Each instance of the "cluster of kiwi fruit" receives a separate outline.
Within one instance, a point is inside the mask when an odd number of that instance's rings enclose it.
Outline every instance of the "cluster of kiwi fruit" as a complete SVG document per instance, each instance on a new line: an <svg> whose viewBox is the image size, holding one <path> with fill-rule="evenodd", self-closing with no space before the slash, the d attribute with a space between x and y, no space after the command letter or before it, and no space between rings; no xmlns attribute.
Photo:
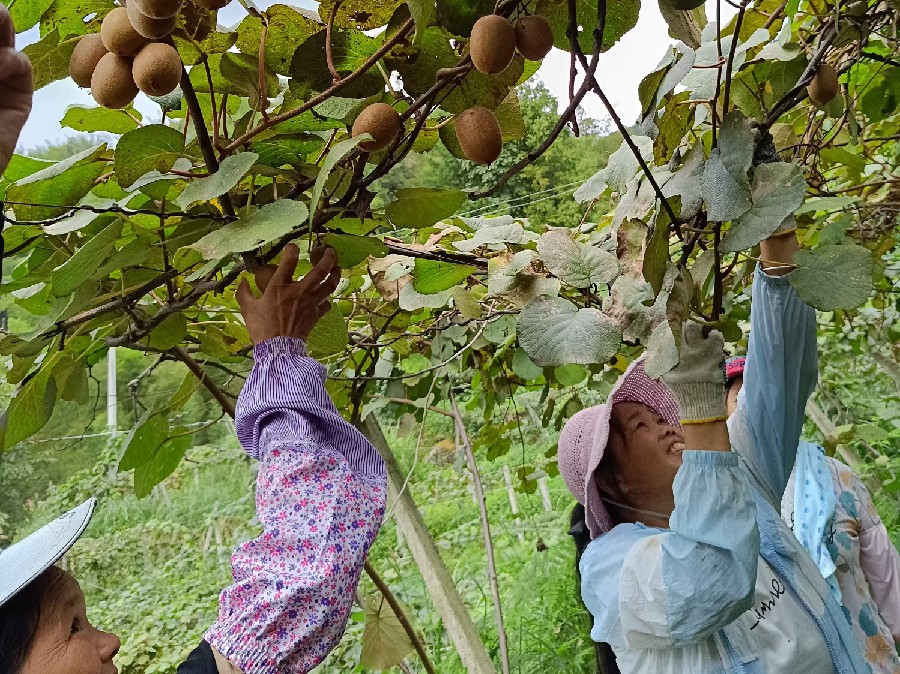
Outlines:
<svg viewBox="0 0 900 674"><path fill-rule="evenodd" d="M492 14L480 18L473 26L470 41L470 55L473 65L479 72L489 75L501 73L510 65L517 50L527 60L540 61L549 53L553 46L553 36L550 24L545 17L534 15L525 15L518 18L514 25L503 16ZM477 106L463 111L456 118L456 135L463 153L469 160L481 164L490 164L498 158L503 148L502 132L495 115L489 108Z"/></svg>
<svg viewBox="0 0 900 674"><path fill-rule="evenodd" d="M139 91L157 97L167 95L177 88L183 71L183 65L177 50L170 44L159 41L168 37L175 29L182 0L128 0L124 7L117 7L104 16L99 33L86 35L80 39L71 56L69 67L70 76L77 85L90 88L94 100L105 108L121 108L133 101ZM228 0L193 0L197 6L207 11L222 8Z"/></svg>

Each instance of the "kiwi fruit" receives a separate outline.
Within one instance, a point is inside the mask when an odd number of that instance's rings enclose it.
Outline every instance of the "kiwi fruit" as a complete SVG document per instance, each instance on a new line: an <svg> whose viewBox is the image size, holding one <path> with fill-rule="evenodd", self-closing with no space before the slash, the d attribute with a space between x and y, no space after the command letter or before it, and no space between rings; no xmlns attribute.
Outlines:
<svg viewBox="0 0 900 674"><path fill-rule="evenodd" d="M366 107L357 117L352 127L352 137L367 133L372 136L372 140L362 142L359 147L366 152L373 152L383 149L392 143L400 132L402 125L399 114L393 107L384 103L375 103Z"/></svg>
<svg viewBox="0 0 900 674"><path fill-rule="evenodd" d="M80 87L90 87L92 75L97 64L102 57L109 52L103 43L100 34L87 34L79 40L71 56L69 67L69 72L73 81Z"/></svg>
<svg viewBox="0 0 900 674"><path fill-rule="evenodd" d="M837 72L832 66L826 63L819 63L814 77L807 87L807 91L810 99L819 106L825 106L837 96L840 86Z"/></svg>
<svg viewBox="0 0 900 674"><path fill-rule="evenodd" d="M520 18L515 25L516 48L523 57L532 61L540 61L549 53L553 46L553 36L549 22L542 16L532 15Z"/></svg>
<svg viewBox="0 0 900 674"><path fill-rule="evenodd" d="M496 117L492 111L482 106L477 106L465 110L456 117L456 135L463 152L467 159L479 164L490 164L498 158L503 148L502 132Z"/></svg>
<svg viewBox="0 0 900 674"><path fill-rule="evenodd" d="M129 19L129 14L127 8L119 7L114 9L105 16L101 25L100 34L103 44L109 52L122 56L133 56L147 44L146 37L137 32Z"/></svg>
<svg viewBox="0 0 900 674"><path fill-rule="evenodd" d="M181 0L129 0L129 2L133 2L140 13L152 19L168 19L176 15L181 5Z"/></svg>
<svg viewBox="0 0 900 674"><path fill-rule="evenodd" d="M93 73L91 80L91 92L93 97L98 104L107 108L122 108L132 101L138 93L138 88L132 79L132 59L120 56L114 53L108 53L100 59Z"/></svg>
<svg viewBox="0 0 900 674"><path fill-rule="evenodd" d="M162 96L170 93L178 86L183 68L181 59L176 49L168 44L160 43L151 43L144 47L134 59L132 69L133 80L139 89L146 94L154 96Z"/></svg>
<svg viewBox="0 0 900 674"><path fill-rule="evenodd" d="M514 55L516 46L516 33L511 23L505 18L494 13L481 18L473 25L470 42L470 56L476 69L485 74L493 74L500 73L508 67Z"/></svg>
<svg viewBox="0 0 900 674"><path fill-rule="evenodd" d="M128 18L135 31L147 39L154 40L160 39L167 36L173 32L176 24L177 16L174 15L166 19L157 19L144 15L138 8L138 3L131 0L126 5Z"/></svg>

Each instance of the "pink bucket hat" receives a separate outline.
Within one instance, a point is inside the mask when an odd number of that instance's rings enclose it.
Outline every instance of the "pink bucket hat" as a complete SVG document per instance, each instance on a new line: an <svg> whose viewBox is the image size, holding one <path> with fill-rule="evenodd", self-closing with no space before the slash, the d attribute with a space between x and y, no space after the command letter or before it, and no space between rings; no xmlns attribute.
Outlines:
<svg viewBox="0 0 900 674"><path fill-rule="evenodd" d="M642 357L632 363L613 388L606 403L582 410L569 419L561 432L558 444L558 460L559 470L569 490L580 504L585 505L586 517L592 540L613 528L613 522L600 497L594 474L603 457L609 437L611 412L614 405L621 402L634 402L643 404L658 413L671 425L680 427L680 416L678 404L664 383L646 376Z"/></svg>

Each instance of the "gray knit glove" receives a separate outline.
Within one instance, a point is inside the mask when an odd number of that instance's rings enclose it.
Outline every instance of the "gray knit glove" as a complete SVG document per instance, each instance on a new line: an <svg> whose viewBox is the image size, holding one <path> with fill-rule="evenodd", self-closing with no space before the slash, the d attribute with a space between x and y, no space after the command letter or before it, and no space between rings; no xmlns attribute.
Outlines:
<svg viewBox="0 0 900 674"><path fill-rule="evenodd" d="M702 325L692 321L686 321L683 325L679 364L662 378L679 403L683 423L706 423L718 420L724 420L727 416L724 391L725 382L724 359L724 342L721 332L714 330L704 337Z"/></svg>

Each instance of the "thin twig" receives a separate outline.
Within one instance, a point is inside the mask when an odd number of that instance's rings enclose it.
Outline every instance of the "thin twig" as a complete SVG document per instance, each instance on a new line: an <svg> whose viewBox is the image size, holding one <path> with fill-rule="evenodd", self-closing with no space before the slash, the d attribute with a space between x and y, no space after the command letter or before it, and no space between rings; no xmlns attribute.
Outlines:
<svg viewBox="0 0 900 674"><path fill-rule="evenodd" d="M332 50L332 37L337 13L341 4L340 0L334 4L326 26L325 49L326 61L328 69L331 74L333 79L333 83L337 83L342 79L334 64Z"/></svg>
<svg viewBox="0 0 900 674"><path fill-rule="evenodd" d="M173 355L188 367L188 368L207 389L213 397L220 405L222 410L232 418L235 418L235 407L234 403L225 392L221 389L216 384L190 354L182 346L177 346L172 349Z"/></svg>
<svg viewBox="0 0 900 674"><path fill-rule="evenodd" d="M741 0L733 34L726 68L725 81L725 87L723 97L723 117L728 114L733 67L737 49L739 35L749 0Z"/></svg>
<svg viewBox="0 0 900 674"><path fill-rule="evenodd" d="M498 644L503 674L510 674L510 666L507 639L500 597L499 585L485 494L474 453L452 389L449 394L456 428L457 439L464 449L472 476L481 516L482 530L486 553L490 586L493 600L494 612L498 635Z"/></svg>
<svg viewBox="0 0 900 674"><path fill-rule="evenodd" d="M388 586L374 568L367 558L364 564L366 572L384 598L390 606L411 642L428 674L435 674L435 670L422 641L419 637L406 614Z"/></svg>

